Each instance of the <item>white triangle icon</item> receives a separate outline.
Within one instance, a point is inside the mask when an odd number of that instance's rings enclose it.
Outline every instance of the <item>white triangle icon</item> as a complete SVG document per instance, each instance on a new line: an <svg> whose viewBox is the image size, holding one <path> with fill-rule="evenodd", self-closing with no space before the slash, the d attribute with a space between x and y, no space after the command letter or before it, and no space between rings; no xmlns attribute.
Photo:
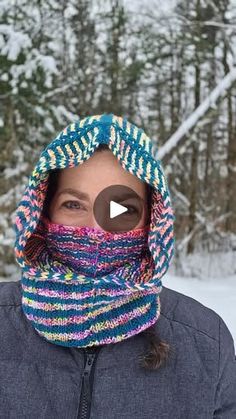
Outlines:
<svg viewBox="0 0 236 419"><path fill-rule="evenodd" d="M127 211L128 209L122 205L119 204L113 201L110 201L110 218L113 218Z"/></svg>

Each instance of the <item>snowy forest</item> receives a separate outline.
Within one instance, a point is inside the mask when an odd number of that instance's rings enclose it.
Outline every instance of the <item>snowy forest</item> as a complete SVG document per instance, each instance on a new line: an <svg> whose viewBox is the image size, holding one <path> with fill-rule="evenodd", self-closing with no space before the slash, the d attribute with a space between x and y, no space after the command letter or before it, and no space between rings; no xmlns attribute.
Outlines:
<svg viewBox="0 0 236 419"><path fill-rule="evenodd" d="M69 123L85 116L107 112L125 116L132 122L143 128L151 138L158 153L176 131L210 94L213 90L236 65L236 0L199 0L137 1L107 0L103 1L83 0L0 0L0 203L0 278L15 281L17 269L13 252L14 234L12 225L17 207L32 169L44 147ZM176 246L173 268L180 274L187 273L196 276L206 269L206 263L202 261L205 256L211 257L206 275L236 274L236 84L233 80L231 85L227 88L198 121L180 140L163 155L162 162L168 180L176 218L175 224Z"/></svg>

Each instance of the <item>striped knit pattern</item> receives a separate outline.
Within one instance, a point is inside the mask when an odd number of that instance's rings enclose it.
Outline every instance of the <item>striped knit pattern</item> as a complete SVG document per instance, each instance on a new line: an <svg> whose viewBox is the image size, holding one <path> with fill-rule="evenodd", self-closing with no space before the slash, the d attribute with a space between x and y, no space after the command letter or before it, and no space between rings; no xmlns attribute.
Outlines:
<svg viewBox="0 0 236 419"><path fill-rule="evenodd" d="M112 114L105 114L87 117L69 125L43 150L26 186L23 196L18 206L14 225L16 236L14 251L16 259L22 270L23 310L39 334L51 342L65 346L83 347L117 342L139 333L157 321L160 314L160 294L162 287L161 279L168 269L174 250L174 218L169 191L160 161L154 158L151 139L141 129L122 118ZM100 143L106 143L124 169L153 187L151 207L151 217L147 240L147 244L152 264L152 275L131 276L128 267L120 274L109 273L93 276L89 276L71 269L67 269L59 263L50 264L47 259L40 266L34 262L34 257L40 250L32 240L40 224L42 210L46 194L49 171L56 168L60 169L77 166L89 159ZM144 272L147 266L147 260L141 265L136 266Z"/></svg>
<svg viewBox="0 0 236 419"><path fill-rule="evenodd" d="M147 243L149 226L120 233L114 233L84 226L66 226L52 222L46 217L42 217L35 231L31 236L27 243L25 250L26 257L32 261L30 262L42 266L46 266L60 273L64 266L64 272L68 272L72 270L83 275L89 276L95 280L99 277L106 275L116 270L116 275L129 281L137 283L143 281L148 281L152 278L154 265Z"/></svg>

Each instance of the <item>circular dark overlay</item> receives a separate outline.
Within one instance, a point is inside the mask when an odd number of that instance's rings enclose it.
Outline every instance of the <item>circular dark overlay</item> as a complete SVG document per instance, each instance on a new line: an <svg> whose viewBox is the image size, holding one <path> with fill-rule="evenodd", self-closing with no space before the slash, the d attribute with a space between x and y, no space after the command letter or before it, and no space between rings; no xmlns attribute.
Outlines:
<svg viewBox="0 0 236 419"><path fill-rule="evenodd" d="M142 216L144 205L143 199L132 189L123 185L112 185L102 190L98 195L95 200L93 209L95 218L97 222L103 230L111 232L124 232L129 231L135 228L139 222ZM126 211L120 214L118 213L123 210L122 206ZM119 215L114 216L117 212Z"/></svg>

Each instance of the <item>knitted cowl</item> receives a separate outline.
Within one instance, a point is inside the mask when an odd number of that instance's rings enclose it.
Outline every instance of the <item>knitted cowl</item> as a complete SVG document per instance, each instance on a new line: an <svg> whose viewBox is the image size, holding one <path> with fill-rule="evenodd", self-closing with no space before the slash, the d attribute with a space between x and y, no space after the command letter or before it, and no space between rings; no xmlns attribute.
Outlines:
<svg viewBox="0 0 236 419"><path fill-rule="evenodd" d="M95 346L119 342L141 332L156 322L160 314L160 295L162 288L161 279L168 269L174 252L174 215L167 183L160 161L155 159L151 139L139 128L125 119L112 114L105 114L87 117L69 125L43 150L30 176L22 198L17 207L14 226L16 237L14 249L16 261L21 268L22 306L26 316L40 336L57 345L79 347ZM104 272L96 277L81 274L59 262L41 264L36 261L37 246L41 246L39 253L43 254L47 248L42 228L44 219L43 209L47 191L50 170L79 166L91 156L98 146L103 143L107 145L123 168L152 187L150 222L146 242L147 252L144 259L138 256L134 263L119 267L110 272ZM137 240L142 240L144 230L138 229L136 233L117 234L118 239L128 238L137 246ZM53 233L63 231L64 226L53 227ZM103 232L103 239L110 238L114 239L111 233ZM76 229L83 234L88 230Z"/></svg>

